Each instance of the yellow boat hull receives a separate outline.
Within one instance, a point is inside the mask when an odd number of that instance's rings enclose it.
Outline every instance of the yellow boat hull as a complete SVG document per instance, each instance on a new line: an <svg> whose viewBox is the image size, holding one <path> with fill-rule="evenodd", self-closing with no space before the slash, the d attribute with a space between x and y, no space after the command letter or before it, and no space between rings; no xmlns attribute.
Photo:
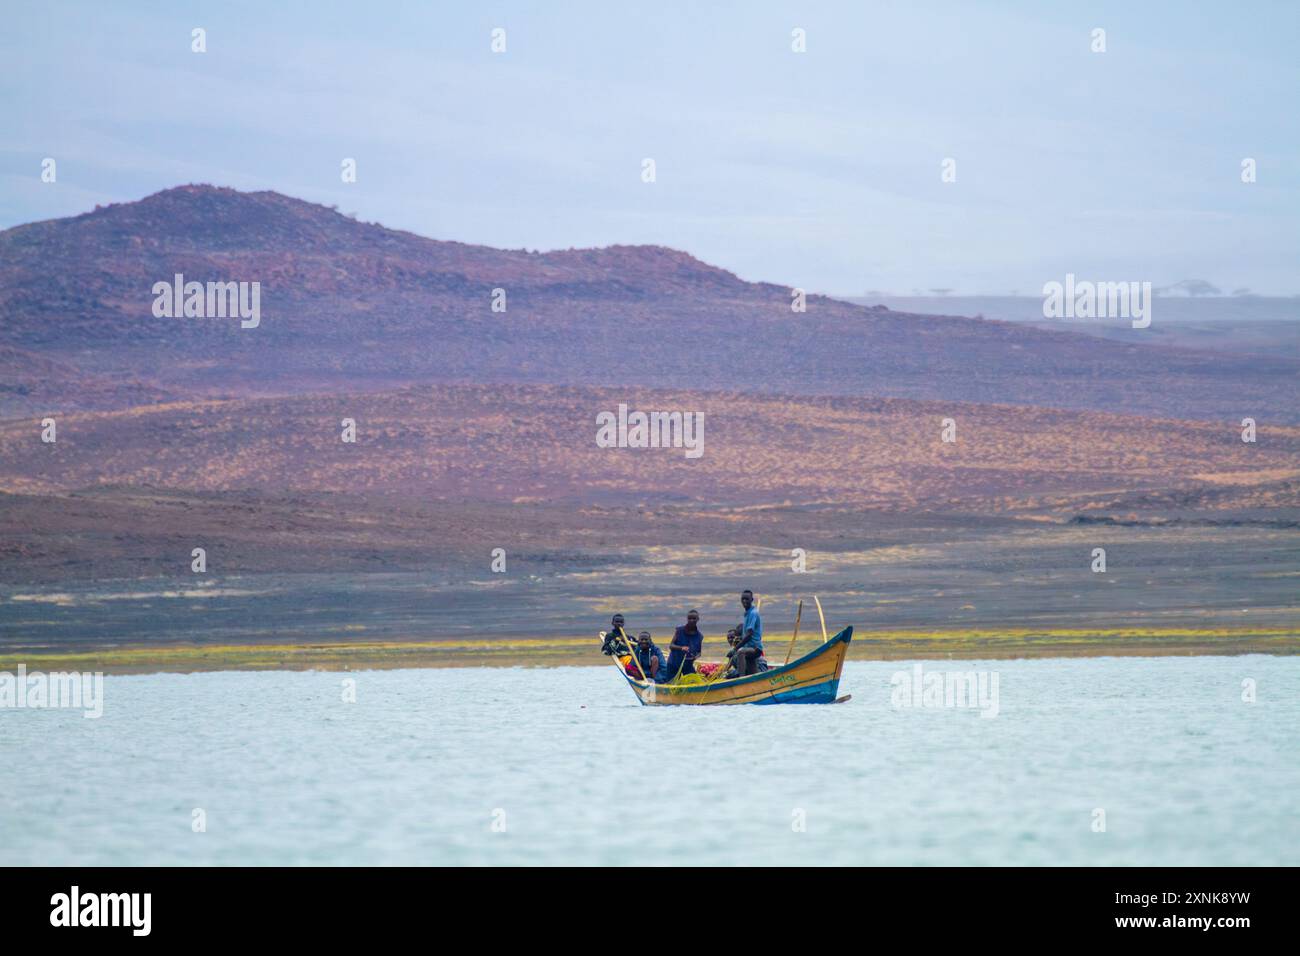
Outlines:
<svg viewBox="0 0 1300 956"><path fill-rule="evenodd" d="M837 698L839 682L853 628L847 627L813 651L794 662L746 677L702 683L676 684L657 684L633 678L624 673L624 677L643 705L775 704L780 703L833 703Z"/></svg>

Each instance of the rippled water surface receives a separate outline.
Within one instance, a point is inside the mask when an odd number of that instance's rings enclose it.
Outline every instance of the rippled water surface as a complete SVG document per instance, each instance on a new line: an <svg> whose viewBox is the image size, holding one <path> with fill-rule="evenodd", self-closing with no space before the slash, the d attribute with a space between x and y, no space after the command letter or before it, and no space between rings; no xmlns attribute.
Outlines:
<svg viewBox="0 0 1300 956"><path fill-rule="evenodd" d="M344 674L279 672L107 677L103 718L86 720L76 711L0 710L0 864L736 863L1033 864L1300 864L1300 659L1257 657L926 662L925 669L987 670L998 675L998 715L989 719L970 709L900 709L891 705L891 677L910 663L849 663L840 689L854 698L840 706L642 708L611 668L414 670ZM196 808L206 815L206 833L192 829ZM347 679L355 680L355 704L342 700ZM1242 701L1245 680L1254 681L1256 702Z"/></svg>

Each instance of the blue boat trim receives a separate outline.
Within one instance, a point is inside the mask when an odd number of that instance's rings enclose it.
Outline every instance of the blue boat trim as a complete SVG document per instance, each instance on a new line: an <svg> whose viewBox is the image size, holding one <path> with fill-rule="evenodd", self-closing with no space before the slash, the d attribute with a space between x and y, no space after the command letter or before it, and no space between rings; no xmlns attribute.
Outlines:
<svg viewBox="0 0 1300 956"><path fill-rule="evenodd" d="M752 702L759 705L774 704L792 704L831 703L837 698L839 680L831 680L816 684L802 687Z"/></svg>

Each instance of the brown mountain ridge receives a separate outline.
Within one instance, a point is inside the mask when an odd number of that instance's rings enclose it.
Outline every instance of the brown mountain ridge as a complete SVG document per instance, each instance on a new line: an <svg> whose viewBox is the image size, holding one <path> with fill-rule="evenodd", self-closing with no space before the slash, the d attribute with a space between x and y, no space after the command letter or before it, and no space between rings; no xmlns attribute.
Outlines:
<svg viewBox="0 0 1300 956"><path fill-rule="evenodd" d="M10 387L0 392L0 415L10 417L63 409L124 407L166 397L221 398L369 390L444 383L611 384L807 395L859 395L1085 409L1164 417L1297 422L1296 357L1239 356L1127 344L988 320L898 314L811 295L806 314L792 313L788 287L748 282L680 251L643 245L537 253L429 239L352 219L332 209L277 194L192 184L65 219L27 224L0 233L0 381L31 375L27 356L58 363L44 389ZM226 318L155 318L152 285L179 274L196 281L259 281L262 320L255 330ZM492 312L493 289L505 289L506 312ZM117 397L103 382L122 383Z"/></svg>

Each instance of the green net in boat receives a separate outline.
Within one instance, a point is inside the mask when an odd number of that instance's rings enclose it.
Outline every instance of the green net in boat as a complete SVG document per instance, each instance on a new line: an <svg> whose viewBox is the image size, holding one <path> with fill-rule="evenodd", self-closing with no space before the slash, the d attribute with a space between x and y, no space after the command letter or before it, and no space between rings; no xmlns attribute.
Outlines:
<svg viewBox="0 0 1300 956"><path fill-rule="evenodd" d="M701 675L697 673L683 674L669 683L679 686L684 685L701 684L706 682L706 679Z"/></svg>

